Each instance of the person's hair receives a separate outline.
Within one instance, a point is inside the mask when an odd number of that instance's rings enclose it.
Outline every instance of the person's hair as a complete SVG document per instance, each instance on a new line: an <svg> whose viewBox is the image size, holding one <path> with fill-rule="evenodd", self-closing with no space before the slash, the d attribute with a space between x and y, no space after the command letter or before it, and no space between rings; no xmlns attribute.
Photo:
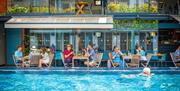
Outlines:
<svg viewBox="0 0 180 91"><path fill-rule="evenodd" d="M46 52L46 48L42 48L42 53L44 54Z"/></svg>
<svg viewBox="0 0 180 91"><path fill-rule="evenodd" d="M67 44L66 47L69 46L72 48L74 47L70 44Z"/></svg>
<svg viewBox="0 0 180 91"><path fill-rule="evenodd" d="M114 52L116 49L120 50L120 48L116 47L115 46Z"/></svg>
<svg viewBox="0 0 180 91"><path fill-rule="evenodd" d="M114 51L117 46L114 46L112 51Z"/></svg>
<svg viewBox="0 0 180 91"><path fill-rule="evenodd" d="M90 42L87 44L90 45L92 48L92 43Z"/></svg>
<svg viewBox="0 0 180 91"><path fill-rule="evenodd" d="M21 46L17 46L17 49L22 48Z"/></svg>
<svg viewBox="0 0 180 91"><path fill-rule="evenodd" d="M137 49L141 46L138 45L136 45L135 48Z"/></svg>

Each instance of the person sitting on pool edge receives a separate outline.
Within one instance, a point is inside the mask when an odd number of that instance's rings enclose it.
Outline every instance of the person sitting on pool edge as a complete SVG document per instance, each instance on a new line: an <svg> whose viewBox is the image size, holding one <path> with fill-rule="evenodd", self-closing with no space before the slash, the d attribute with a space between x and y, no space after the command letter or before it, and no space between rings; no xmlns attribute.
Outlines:
<svg viewBox="0 0 180 91"><path fill-rule="evenodd" d="M39 66L37 66L41 68L43 63L44 64L47 64L49 61L49 56L46 50L46 48L41 48L41 53L42 51L41 55L42 57L39 61Z"/></svg>
<svg viewBox="0 0 180 91"><path fill-rule="evenodd" d="M22 47L20 46L18 46L16 51L15 52L14 57L15 55L15 59L16 59L18 63L21 63L21 66L24 67L24 59L22 51Z"/></svg>
<svg viewBox="0 0 180 91"><path fill-rule="evenodd" d="M74 55L72 48L72 46L73 45L69 44L66 46L66 50L65 48L63 55L64 53L64 60L68 67L70 66L70 63L72 63L72 59Z"/></svg>
<svg viewBox="0 0 180 91"><path fill-rule="evenodd" d="M91 43L88 43L88 47L86 52L88 52L84 55L88 57L89 57L89 62L86 61L86 62L83 63L88 66L93 67L97 65L96 60L97 59L96 56L95 50L93 49Z"/></svg>

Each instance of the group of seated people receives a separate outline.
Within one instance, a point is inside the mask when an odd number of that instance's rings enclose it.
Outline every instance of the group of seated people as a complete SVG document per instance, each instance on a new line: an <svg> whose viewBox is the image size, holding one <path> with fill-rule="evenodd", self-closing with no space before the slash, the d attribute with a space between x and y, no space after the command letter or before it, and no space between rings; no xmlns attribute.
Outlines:
<svg viewBox="0 0 180 91"><path fill-rule="evenodd" d="M49 54L46 47L42 47L39 49L33 48L32 46L31 51L29 54L30 55L24 56L22 52L22 47L20 46L18 46L17 50L15 52L15 54L14 54L17 61L18 62L22 63L22 67L27 66L23 63L27 62L31 62L32 55L37 54L35 53L39 53L41 55L41 59L39 61L38 67L42 67L42 64L45 64L49 62L49 57L50 53L53 54L54 53L54 49L50 49L50 52ZM88 44L87 48L83 48L82 50L83 52L83 56L85 56L89 58L89 61L85 61L84 64L90 67L93 67L97 65L97 53L93 47L92 47L91 43L88 43ZM112 60L115 66L124 67L126 67L125 63L123 61L123 56L124 56L120 49L121 48L119 48L115 46L113 49L112 53L111 51L112 56ZM64 62L68 65L66 66L71 66L72 61L74 54L73 48L71 44L67 44L65 49L63 53L64 57ZM146 53L140 46L137 46L135 51L135 55L138 55L140 59L138 59L142 62L146 62L145 63L147 62ZM175 56L178 61L180 62L180 45L175 52ZM130 55L129 53L128 55Z"/></svg>
<svg viewBox="0 0 180 91"><path fill-rule="evenodd" d="M96 66L96 62L97 56L95 51L90 43L89 43L87 48L82 49L82 51L85 53L83 55L89 58L89 61L85 61L84 64L88 66ZM66 48L63 53L64 55L64 60L68 67L69 65L70 67L71 62L72 64L72 59L74 55L73 48L72 50L72 45L70 44L69 43L66 47Z"/></svg>
<svg viewBox="0 0 180 91"><path fill-rule="evenodd" d="M50 54L53 54L53 50L50 49L50 51L48 54L48 48L44 47L39 48L41 49L36 49L35 46L32 46L31 50L29 54L30 55L23 55L22 48L21 46L18 46L16 52L15 50L15 54L14 54L16 62L21 64L22 67L24 67L28 65L26 64L30 65L30 63L32 60L33 55L40 55L41 57L39 60L39 62L38 67L42 67L43 64L45 64L49 63L50 59L49 61Z"/></svg>
<svg viewBox="0 0 180 91"><path fill-rule="evenodd" d="M93 67L97 65L97 54L95 50L92 46L90 42L87 47L87 48L82 49L83 53L84 51L83 55L89 58L89 61L85 61L84 64L90 67ZM113 49L112 53L111 51L112 55L112 60L115 66L124 67L126 66L124 62L123 61L123 54L120 49L121 48L119 48L115 46ZM72 58L73 60L74 53L72 49L72 45L70 44L69 43L66 47L66 48L63 53L64 54L64 58L65 62L67 65L67 66L71 66L70 65L72 62ZM140 60L145 61L147 61L146 54L145 56L145 52L141 47L137 47L136 51L136 55L139 55L140 56Z"/></svg>

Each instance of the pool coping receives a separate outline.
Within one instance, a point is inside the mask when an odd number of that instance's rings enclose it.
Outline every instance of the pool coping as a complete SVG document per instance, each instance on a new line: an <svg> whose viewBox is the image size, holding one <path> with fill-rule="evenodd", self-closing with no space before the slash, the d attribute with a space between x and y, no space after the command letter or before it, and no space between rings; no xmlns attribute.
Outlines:
<svg viewBox="0 0 180 91"><path fill-rule="evenodd" d="M0 72L4 71L3 72L7 71L5 72L12 71L27 72L51 72L49 71L54 72L133 72L131 71L136 72L142 72L143 68L127 68L123 69L117 68L89 68L89 69L85 67L79 67L69 68L59 67L43 68L34 67L28 68L24 68L8 67L0 67ZM150 71L155 72L178 72L178 73L180 72L180 68L174 67L162 67L160 68L154 67L150 69L152 70Z"/></svg>

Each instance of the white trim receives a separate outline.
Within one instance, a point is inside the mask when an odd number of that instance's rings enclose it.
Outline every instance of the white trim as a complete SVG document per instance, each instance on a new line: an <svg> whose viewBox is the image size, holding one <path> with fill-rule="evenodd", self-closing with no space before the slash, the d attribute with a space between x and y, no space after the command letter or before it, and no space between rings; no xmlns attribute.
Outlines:
<svg viewBox="0 0 180 91"><path fill-rule="evenodd" d="M113 28L113 24L7 24L9 23L5 24L5 28L44 28L42 29L47 28L47 29L50 28L59 28L70 29L74 29L78 28L83 29L112 29Z"/></svg>

